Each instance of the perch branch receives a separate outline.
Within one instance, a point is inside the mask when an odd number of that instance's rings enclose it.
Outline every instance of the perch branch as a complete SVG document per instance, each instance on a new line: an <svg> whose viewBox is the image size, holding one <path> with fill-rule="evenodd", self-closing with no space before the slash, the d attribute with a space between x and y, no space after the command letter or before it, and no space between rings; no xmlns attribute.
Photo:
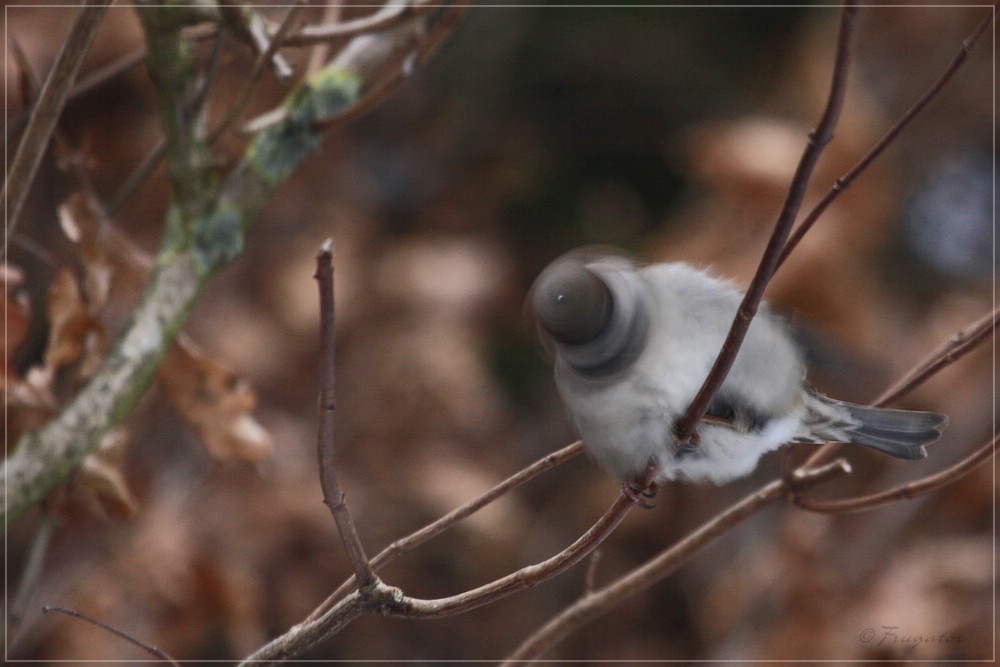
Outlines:
<svg viewBox="0 0 1000 667"><path fill-rule="evenodd" d="M945 367L954 363L984 342L995 332L1000 322L1000 306L997 309L969 327L955 334L941 345L926 362L922 363L886 390L872 404L881 408L907 394Z"/></svg>
<svg viewBox="0 0 1000 667"><path fill-rule="evenodd" d="M85 0L46 80L28 122L27 127L8 170L0 197L0 209L5 215L5 229L3 257L7 256L8 244L47 146L74 84L83 61L97 32L108 6L100 0Z"/></svg>
<svg viewBox="0 0 1000 667"><path fill-rule="evenodd" d="M803 490L850 472L850 466L843 460L838 460L824 467L797 474L792 485L781 479L773 480L726 509L677 543L625 576L602 588L587 594L559 614L522 643L503 664L510 665L522 661L534 661L547 650L575 630L609 611L624 600L667 576L720 536L753 514L787 496L794 490Z"/></svg>
<svg viewBox="0 0 1000 667"><path fill-rule="evenodd" d="M906 483L881 492L853 498L826 501L814 499L806 495L796 496L795 503L801 508L820 513L833 514L844 514L858 512L876 508L900 499L911 499L937 490L967 475L987 460L996 452L1000 435L996 435L991 441L986 443L957 463L939 472L915 481Z"/></svg>
<svg viewBox="0 0 1000 667"><path fill-rule="evenodd" d="M846 173L836 180L828 192L807 215L789 238L782 251L778 264L779 268L808 231L827 208L892 142L896 137L942 89L954 75L987 29L998 18L995 6L964 42L953 60L938 79L893 125L879 141Z"/></svg>
<svg viewBox="0 0 1000 667"><path fill-rule="evenodd" d="M857 7L853 1L848 1L843 8L832 80L826 108L815 130L810 133L809 141L796 169L787 197L753 279L740 305L722 348L701 388L676 427L676 439L679 444L691 441L697 427L726 378L762 299L765 290L777 266L780 255L801 205L814 168L823 150L832 138L844 100L849 66L849 51L856 25Z"/></svg>
<svg viewBox="0 0 1000 667"><path fill-rule="evenodd" d="M875 399L872 404L877 407L882 407L906 395L944 368L954 363L987 340L1000 324L1000 307L993 312L967 328L955 334L946 341L922 363L917 366ZM814 467L830 457L840 445L836 443L829 443L817 449L800 467L805 468Z"/></svg>
<svg viewBox="0 0 1000 667"><path fill-rule="evenodd" d="M333 242L329 238L323 245L316 259L317 267L315 277L318 282L320 305L320 373L321 377L319 409L320 413L317 443L319 473L324 502L329 507L348 555L354 568L356 585L359 590L365 590L373 583L376 577L359 537L337 477L334 459L335 386L335 322L333 257Z"/></svg>
<svg viewBox="0 0 1000 667"><path fill-rule="evenodd" d="M356 618L367 612L376 612L384 616L411 618L433 618L456 614L488 604L562 573L587 556L609 536L634 506L633 502L620 495L609 510L583 535L562 551L541 563L530 565L482 586L453 596L437 599L419 599L405 596L401 590L386 585L377 578L365 597L358 591L354 591L335 603L318 618L298 624L244 660L243 665L294 657L323 642Z"/></svg>
<svg viewBox="0 0 1000 667"><path fill-rule="evenodd" d="M582 441L576 441L570 445L549 454L504 480L481 495L469 501L429 524L405 537L396 540L372 559L372 567L377 571L399 557L408 553L422 544L430 540L514 488L576 456L583 451ZM325 613L351 590L351 581L347 580L319 606L306 620L311 622Z"/></svg>

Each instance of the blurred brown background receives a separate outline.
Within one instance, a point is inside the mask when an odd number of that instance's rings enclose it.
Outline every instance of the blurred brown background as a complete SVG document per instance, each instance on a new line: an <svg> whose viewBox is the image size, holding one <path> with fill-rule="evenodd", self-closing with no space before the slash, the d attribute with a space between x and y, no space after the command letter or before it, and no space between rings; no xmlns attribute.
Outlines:
<svg viewBox="0 0 1000 667"><path fill-rule="evenodd" d="M236 370L258 393L257 418L273 437L273 454L257 465L210 456L155 385L127 423L126 479L139 505L133 517L111 520L92 502L66 500L21 632L8 637L10 656L48 661L140 659L141 650L79 621L39 613L44 604L75 607L185 660L237 659L301 619L351 572L316 481L314 449L318 323L313 257L324 238L335 238L337 305L337 451L342 484L370 555L574 438L555 396L550 367L522 313L523 296L539 270L568 248L593 242L619 245L650 260L686 260L745 283L756 264L804 141L825 100L838 15L832 8L474 8L432 61L368 117L332 135L264 211L241 258L209 287L186 328L204 353ZM827 518L779 505L737 527L672 576L563 643L547 657L559 659L981 659L993 656L993 472L987 465L942 492L862 514ZM988 38L947 89L876 165L842 196L779 274L768 296L800 329L813 361L812 383L846 400L868 401L955 332L990 311L992 288L993 101ZM384 571L385 581L427 599L457 593L553 555L586 529L619 493L617 484L582 457L516 491ZM844 117L810 190L814 202L938 76L983 15L983 8L864 8ZM585 566L472 613L433 622L361 618L310 657L326 659L499 659L583 591ZM926 461L904 463L845 448L856 474L820 492L827 497L871 492L942 469L988 439L994 431L991 351L985 346L910 395L902 406L946 411L952 425ZM69 105L60 129L85 156L98 194L110 198L161 135L149 84L140 66ZM752 478L720 488L673 485L661 490L655 511L635 511L601 549L596 580L607 582L665 548L781 469L781 455L771 455ZM56 221L56 206L80 186L48 159L17 232L45 249L43 254L15 243L7 260L25 274L22 289L32 305L31 333L15 355L18 373L38 361L46 343L45 296L57 268L79 261ZM37 72L47 73L74 10L8 6L6 30L16 36ZM156 252L169 193L161 170L126 203L114 222L148 251ZM131 8L110 9L85 72L142 44ZM244 47L228 44L211 97L216 116L243 86L251 59ZM39 518L35 512L8 531L7 594L13 596ZM254 108L268 110L285 90L269 81ZM239 153L237 139L217 147L224 163ZM9 119L22 112L13 85L6 100ZM286 56L302 65L309 53L288 48ZM898 642L895 638L944 637L953 641Z"/></svg>

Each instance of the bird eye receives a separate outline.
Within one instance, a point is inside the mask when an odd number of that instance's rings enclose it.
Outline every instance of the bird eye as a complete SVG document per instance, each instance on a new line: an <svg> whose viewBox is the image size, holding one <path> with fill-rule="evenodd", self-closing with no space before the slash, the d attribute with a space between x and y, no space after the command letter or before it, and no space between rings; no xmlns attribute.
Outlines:
<svg viewBox="0 0 1000 667"><path fill-rule="evenodd" d="M612 296L607 286L593 273L577 262L561 262L547 269L538 280L531 300L540 326L554 338L566 344L581 344L594 340L604 329L610 320L612 309Z"/></svg>

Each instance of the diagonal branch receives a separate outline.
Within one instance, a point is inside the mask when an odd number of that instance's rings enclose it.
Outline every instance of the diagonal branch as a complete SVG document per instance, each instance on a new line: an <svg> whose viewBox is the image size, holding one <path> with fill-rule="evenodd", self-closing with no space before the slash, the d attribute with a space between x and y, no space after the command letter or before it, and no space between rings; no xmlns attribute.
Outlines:
<svg viewBox="0 0 1000 667"><path fill-rule="evenodd" d="M0 209L5 215L5 232L2 256L6 258L8 241L15 227L31 186L58 120L64 108L85 57L96 34L109 5L101 0L85 0L84 5L81 9L43 87L20 143L7 173L0 199Z"/></svg>
<svg viewBox="0 0 1000 667"><path fill-rule="evenodd" d="M384 567L397 558L406 554L445 531L514 488L576 456L583 451L582 441L577 441L567 446L549 454L504 480L484 493L460 506L438 519L405 537L396 540L373 558L371 564L376 571ZM318 619L351 590L351 581L347 580L305 619L311 621Z"/></svg>
<svg viewBox="0 0 1000 667"><path fill-rule="evenodd" d="M725 380L760 304L765 290L778 265L781 253L800 208L813 171L823 150L832 138L845 97L849 63L849 50L855 30L857 11L855 0L848 0L843 8L832 80L826 108L815 130L810 133L809 141L796 170L787 197L753 279L741 303L722 348L700 390L676 426L676 442L681 443L692 441L696 428Z"/></svg>
<svg viewBox="0 0 1000 667"><path fill-rule="evenodd" d="M986 443L957 463L939 472L915 481L909 482L881 492L853 498L828 501L817 500L805 495L795 497L794 501L799 507L811 511L828 514L844 514L858 512L876 508L901 499L910 499L933 492L956 481L969 474L996 453L1000 435L996 435L991 441Z"/></svg>
<svg viewBox="0 0 1000 667"><path fill-rule="evenodd" d="M995 6L964 42L953 60L938 79L893 125L879 141L845 174L836 180L830 190L807 215L789 238L778 261L779 268L813 225L829 206L892 142L896 137L944 87L958 70L989 26L996 21L998 14Z"/></svg>
<svg viewBox="0 0 1000 667"><path fill-rule="evenodd" d="M408 1L392 4L381 10L361 18L349 21L305 26L298 32L289 36L284 43L289 46L306 46L325 43L363 34L387 30L410 18L416 10L429 10L427 2L416 3Z"/></svg>
<svg viewBox="0 0 1000 667"><path fill-rule="evenodd" d="M990 338L1000 324L1000 306L999 308L970 326L955 334L946 341L921 364L908 373L880 395L872 404L878 407L884 406L908 394L942 369L957 361ZM815 450L812 454L799 468L806 468L814 467L830 457L841 445L835 443L828 443Z"/></svg>
<svg viewBox="0 0 1000 667"><path fill-rule="evenodd" d="M521 644L502 665L508 666L520 661L533 661L566 636L595 618L610 611L612 607L667 576L717 538L755 513L787 496L793 490L809 488L833 478L850 472L850 467L844 460L838 460L826 466L800 474L790 483L780 479L773 480L726 509L677 543L633 571L601 589L589 593L565 609Z"/></svg>
<svg viewBox="0 0 1000 667"><path fill-rule="evenodd" d="M620 495L601 518L584 534L565 549L543 562L525 567L480 587L445 598L435 599L423 599L407 597L398 589L386 585L376 578L370 591L354 591L335 603L317 618L298 624L244 660L241 666L297 656L324 641L364 613L376 612L384 616L407 618L434 618L457 614L480 607L537 584L561 573L578 563L595 549L613 532L634 506L634 502Z"/></svg>
<svg viewBox="0 0 1000 667"><path fill-rule="evenodd" d="M335 312L334 308L333 245L332 239L327 239L316 258L317 267L315 277L318 282L320 303L321 377L319 409L320 413L317 448L320 479L324 500L332 514L344 545L355 571L355 582L359 590L367 589L375 581L376 576L365 552L346 504L345 495L339 484L334 463L335 369Z"/></svg>
<svg viewBox="0 0 1000 667"><path fill-rule="evenodd" d="M286 98L284 120L260 133L249 145L241 162L219 183L213 170L187 93L191 79L181 75L190 68L190 49L169 34L181 30L189 15L183 7L140 5L149 44L149 68L164 108L174 110L165 120L168 127L168 169L175 188L175 200L167 217L167 230L155 271L133 318L94 376L57 417L39 429L24 435L2 465L6 488L2 518L4 529L70 475L106 432L125 418L153 379L162 358L205 287L215 274L241 254L246 234L271 196L322 143L321 123L359 103L361 93L395 52L385 44L417 44L423 26L401 25L378 36L369 49L358 49L302 81ZM180 95L179 100L168 93L168 88ZM411 19L422 24L423 15Z"/></svg>

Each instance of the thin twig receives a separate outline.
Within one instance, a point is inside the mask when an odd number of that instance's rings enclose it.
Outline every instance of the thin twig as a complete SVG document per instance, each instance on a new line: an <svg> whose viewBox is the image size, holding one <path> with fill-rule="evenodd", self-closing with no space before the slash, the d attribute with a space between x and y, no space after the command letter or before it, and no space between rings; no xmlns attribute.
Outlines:
<svg viewBox="0 0 1000 667"><path fill-rule="evenodd" d="M318 282L320 303L320 378L321 376L318 439L318 461L320 478L324 501L330 509L355 572L356 585L359 590L365 590L375 581L376 576L358 535L337 477L334 461L335 371L335 330L333 258L333 241L329 238L323 245L316 258L317 265L315 277Z"/></svg>
<svg viewBox="0 0 1000 667"><path fill-rule="evenodd" d="M276 39L271 39L266 30L263 19L255 12L248 8L240 6L220 3L219 10L226 25L239 40L247 43L256 58L267 54L264 63L272 66L279 80L286 81L292 77L293 72L291 67L283 57L276 54L275 44L281 41L276 32ZM279 27L278 34L283 31Z"/></svg>
<svg viewBox="0 0 1000 667"><path fill-rule="evenodd" d="M415 21L408 31L403 26L397 27L398 33L392 40L385 40L385 46L394 52L392 58L387 58L380 65L379 71L366 78L366 83L362 97L358 102L340 113L333 115L319 123L318 127L326 131L348 125L356 119L369 113L386 99L412 71L414 66L427 61L471 6L470 0L460 0L444 11L438 18L428 36L423 36L424 23ZM252 134L281 122L286 116L286 110L280 107L266 112L247 122L241 130L247 134ZM344 49L328 67L336 69L341 61L350 61L356 59L356 52L351 51L349 47ZM355 44L355 49L365 49L365 44ZM388 5L384 11L389 12L394 6ZM358 39L369 39L368 35Z"/></svg>
<svg viewBox="0 0 1000 667"><path fill-rule="evenodd" d="M995 6L964 42L953 60L938 79L893 125L879 141L846 173L837 179L827 193L807 215L789 238L778 261L778 267L782 265L804 236L827 208L894 140L897 136L941 90L955 74L989 26L996 20L998 13Z"/></svg>
<svg viewBox="0 0 1000 667"><path fill-rule="evenodd" d="M230 127L241 114L249 103L254 92L262 77L264 71L277 49L284 45L282 40L304 7L303 0L297 0L284 17L277 31L269 42L267 49L258 55L238 102L230 107L223 118L209 134L209 143L215 143L225 130Z"/></svg>
<svg viewBox="0 0 1000 667"><path fill-rule="evenodd" d="M564 610L522 643L503 664L510 665L518 661L532 661L569 634L595 618L608 612L616 605L667 576L717 538L756 512L788 495L792 489L784 480L776 479L727 508L687 536L646 563L601 589L591 592ZM850 466L843 460L838 460L826 466L798 475L794 486L799 489L809 488L833 478L850 472Z"/></svg>
<svg viewBox="0 0 1000 667"><path fill-rule="evenodd" d="M987 340L1000 324L1000 307L972 325L953 335L924 361L891 386L873 401L872 405L882 407L908 394L946 367L954 363ZM828 443L818 448L802 464L800 468L814 467L827 459L840 447L840 443Z"/></svg>
<svg viewBox="0 0 1000 667"><path fill-rule="evenodd" d="M929 360L918 366L886 390L872 402L874 406L881 407L897 400L908 393L945 367L959 360L989 338L1000 324L1000 306L998 308L972 325L955 334L941 345L931 356Z"/></svg>
<svg viewBox="0 0 1000 667"><path fill-rule="evenodd" d="M310 75L319 70L326 64L330 57L332 52L332 44L329 42L324 42L312 48L306 68L306 76ZM323 9L322 21L332 25L338 23L343 7L343 0L337 0L332 2L328 2Z"/></svg>
<svg viewBox="0 0 1000 667"><path fill-rule="evenodd" d="M814 499L806 495L795 497L795 503L801 508L819 513L834 514L844 514L870 510L901 499L910 499L933 492L967 475L995 454L1000 437L999 434L957 463L939 472L911 482L906 483L884 491L854 498L827 501Z"/></svg>
<svg viewBox="0 0 1000 667"><path fill-rule="evenodd" d="M397 558L406 554L440 534L516 487L578 455L583 451L583 441L577 441L567 446L549 454L504 480L484 493L453 510L440 518L407 536L394 541L371 560L372 567L377 571L384 567ZM346 581L315 610L308 616L307 621L315 620L324 614L351 590L351 580Z"/></svg>
<svg viewBox="0 0 1000 667"><path fill-rule="evenodd" d="M9 238L16 225L27 196L51 137L87 53L100 25L108 6L103 0L85 0L46 80L9 169L0 196L0 211L5 212L6 228L2 257L6 257Z"/></svg>
<svg viewBox="0 0 1000 667"><path fill-rule="evenodd" d="M843 8L835 62L827 106L816 129L810 134L809 142L799 162L783 207L752 281L741 303L722 348L701 388L676 427L676 437L679 444L691 441L697 427L726 378L762 299L765 290L778 265L779 258L801 205L814 168L823 150L832 138L844 100L849 66L849 51L856 25L857 7L853 0L848 0Z"/></svg>
<svg viewBox="0 0 1000 667"><path fill-rule="evenodd" d="M44 512L40 517L31 540L31 544L26 562L20 575L15 594L10 604L7 646L14 644L14 638L27 609L29 602L36 590L56 527L57 520L53 512Z"/></svg>
<svg viewBox="0 0 1000 667"><path fill-rule="evenodd" d="M91 92L137 65L141 64L146 54L145 46L141 46L122 56L82 76L69 92L67 103ZM20 113L11 120L6 130L6 136L8 140L15 134L24 128L30 117L28 113ZM12 33L7 37L13 37Z"/></svg>
<svg viewBox="0 0 1000 667"><path fill-rule="evenodd" d="M367 33L383 31L394 27L406 20L416 11L423 8L410 2L404 2L355 20L329 24L304 26L299 32L289 36L284 43L288 46L308 46L316 44L322 44Z"/></svg>
<svg viewBox="0 0 1000 667"><path fill-rule="evenodd" d="M144 650L148 653L176 667L180 667L179 663L173 659L163 651L157 647L143 642L122 631L110 626L103 622L73 609L55 606L49 606L47 605L42 608L43 613L54 612L61 613L84 621L100 628L123 639L128 642Z"/></svg>
<svg viewBox="0 0 1000 667"><path fill-rule="evenodd" d="M375 611L384 616L408 618L434 618L457 614L485 605L537 584L561 573L578 563L595 549L613 532L634 506L633 502L621 495L590 529L565 549L543 562L525 567L483 586L449 597L431 600L407 597L399 589L387 586L376 578L365 601L362 591L353 591L333 604L317 618L311 617L270 642L239 664L246 665L298 656L329 638L359 616L369 611Z"/></svg>
<svg viewBox="0 0 1000 667"><path fill-rule="evenodd" d="M142 182L146 180L161 163L165 156L167 146L165 138L160 140L141 162L104 206L105 213L109 216L115 216L127 200L137 189Z"/></svg>

